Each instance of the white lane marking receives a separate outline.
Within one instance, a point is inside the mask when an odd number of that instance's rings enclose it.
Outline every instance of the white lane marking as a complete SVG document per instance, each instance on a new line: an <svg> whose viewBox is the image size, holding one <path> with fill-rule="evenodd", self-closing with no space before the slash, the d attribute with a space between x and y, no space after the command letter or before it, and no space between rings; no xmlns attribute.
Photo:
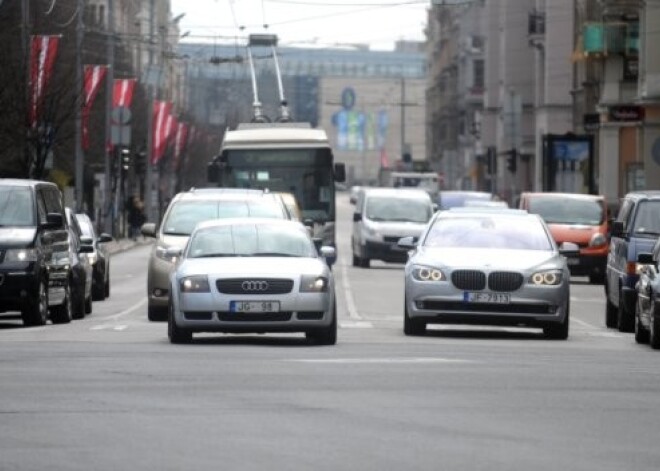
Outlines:
<svg viewBox="0 0 660 471"><path fill-rule="evenodd" d="M575 302L594 303L604 303L604 294L603 297L593 298L589 298L573 296L570 297L571 302Z"/></svg>
<svg viewBox="0 0 660 471"><path fill-rule="evenodd" d="M616 338L620 338L625 336L618 333L609 331L597 326L595 326L578 318L572 317L571 322L575 323L585 328L587 335L593 337Z"/></svg>
<svg viewBox="0 0 660 471"><path fill-rule="evenodd" d="M365 321L342 321L344 322L340 322L340 328L372 328L374 327L373 323Z"/></svg>
<svg viewBox="0 0 660 471"><path fill-rule="evenodd" d="M129 314L141 308L146 305L147 301L146 297L139 302L116 314L100 318L100 320L105 321L111 321L116 320Z"/></svg>
<svg viewBox="0 0 660 471"><path fill-rule="evenodd" d="M312 363L337 364L436 364L441 363L445 364L458 363L473 363L473 361L460 359L423 357L419 357L415 358L345 358L309 359L288 359L283 361L291 362Z"/></svg>
<svg viewBox="0 0 660 471"><path fill-rule="evenodd" d="M129 326L125 324L120 324L118 325L114 324L102 324L94 326L89 329L93 331L107 330L122 331L126 330Z"/></svg>
<svg viewBox="0 0 660 471"><path fill-rule="evenodd" d="M349 318L358 321L362 320L362 318L359 314L356 307L349 281L348 276L347 265L346 260L342 258L341 268L342 278L342 284L344 291Z"/></svg>

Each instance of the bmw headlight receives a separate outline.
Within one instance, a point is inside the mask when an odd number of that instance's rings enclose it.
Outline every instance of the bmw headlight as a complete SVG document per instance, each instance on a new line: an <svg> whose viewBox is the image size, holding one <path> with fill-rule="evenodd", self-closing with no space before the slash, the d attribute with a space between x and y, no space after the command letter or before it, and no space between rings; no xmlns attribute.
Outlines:
<svg viewBox="0 0 660 471"><path fill-rule="evenodd" d="M300 288L300 292L326 292L328 288L328 278L323 276L313 275L302 275L301 278Z"/></svg>
<svg viewBox="0 0 660 471"><path fill-rule="evenodd" d="M446 281L446 278L444 274L441 270L434 268L422 266L415 266L412 271L412 275L415 280L420 281L426 281L433 282L442 281Z"/></svg>
<svg viewBox="0 0 660 471"><path fill-rule="evenodd" d="M181 293L205 293L210 292L210 287L207 275L195 275L182 278L179 281L179 286Z"/></svg>
<svg viewBox="0 0 660 471"><path fill-rule="evenodd" d="M592 236L592 237L589 243L589 247L597 247L602 246L607 244L607 239L605 235L601 233L597 233Z"/></svg>
<svg viewBox="0 0 660 471"><path fill-rule="evenodd" d="M36 262L38 257L36 249L8 249L5 253L4 259L4 263L19 263Z"/></svg>
<svg viewBox="0 0 660 471"><path fill-rule="evenodd" d="M546 271L540 271L535 273L530 277L529 282L534 285L541 286L550 286L559 285L562 281L562 272L558 270L550 270Z"/></svg>
<svg viewBox="0 0 660 471"><path fill-rule="evenodd" d="M168 248L166 247L161 246L157 246L155 250L156 257L167 262L171 263L175 263L177 258L177 257L167 253Z"/></svg>

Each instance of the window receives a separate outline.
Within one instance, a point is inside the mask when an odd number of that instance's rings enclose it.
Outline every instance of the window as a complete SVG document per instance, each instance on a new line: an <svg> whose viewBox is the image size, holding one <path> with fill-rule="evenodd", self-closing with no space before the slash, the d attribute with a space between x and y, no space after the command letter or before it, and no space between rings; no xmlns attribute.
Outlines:
<svg viewBox="0 0 660 471"><path fill-rule="evenodd" d="M473 60L473 89L483 90L485 82L484 59Z"/></svg>

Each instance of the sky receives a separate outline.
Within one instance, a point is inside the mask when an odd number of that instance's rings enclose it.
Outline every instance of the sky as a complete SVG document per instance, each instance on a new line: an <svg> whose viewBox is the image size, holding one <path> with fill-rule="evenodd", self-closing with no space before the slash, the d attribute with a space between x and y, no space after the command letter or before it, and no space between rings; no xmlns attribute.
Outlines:
<svg viewBox="0 0 660 471"><path fill-rule="evenodd" d="M356 43L367 44L374 50L392 50L396 40L424 40L424 29L426 22L426 13L431 0L171 0L172 17L186 13L179 22L181 34L190 32L188 37L182 41L201 42L235 43L237 38L245 38L250 34L270 33L278 35L279 46L332 47L341 47Z"/></svg>

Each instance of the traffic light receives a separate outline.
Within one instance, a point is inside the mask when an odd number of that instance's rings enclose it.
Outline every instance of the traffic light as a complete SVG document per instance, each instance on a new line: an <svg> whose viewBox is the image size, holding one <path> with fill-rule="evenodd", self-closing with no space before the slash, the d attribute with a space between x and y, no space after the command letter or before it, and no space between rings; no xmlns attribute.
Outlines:
<svg viewBox="0 0 660 471"><path fill-rule="evenodd" d="M507 157L507 168L510 172L515 174L517 170L517 160L518 154L516 149L512 149Z"/></svg>
<svg viewBox="0 0 660 471"><path fill-rule="evenodd" d="M121 152L122 166L123 171L128 171L130 167L131 162L130 151L127 149L123 149Z"/></svg>
<svg viewBox="0 0 660 471"><path fill-rule="evenodd" d="M142 151L135 154L135 172L139 175L145 175L146 171L146 165L147 161L146 156L146 152Z"/></svg>

